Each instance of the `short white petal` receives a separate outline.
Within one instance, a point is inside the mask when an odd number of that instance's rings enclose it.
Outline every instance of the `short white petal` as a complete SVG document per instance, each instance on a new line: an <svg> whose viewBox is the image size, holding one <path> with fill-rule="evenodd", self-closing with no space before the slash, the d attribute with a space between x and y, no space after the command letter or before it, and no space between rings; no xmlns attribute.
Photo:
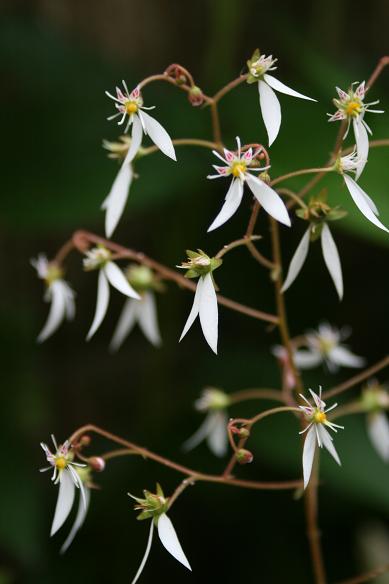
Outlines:
<svg viewBox="0 0 389 584"><path fill-rule="evenodd" d="M227 430L228 418L226 412L222 411L216 411L211 414L212 418L211 430L208 435L207 441L210 449L212 453L219 457L223 457L227 453L228 439Z"/></svg>
<svg viewBox="0 0 389 584"><path fill-rule="evenodd" d="M144 111L142 111L142 117L144 121L147 133L151 139L162 152L167 156L176 161L176 156L173 144L169 135L160 123Z"/></svg>
<svg viewBox="0 0 389 584"><path fill-rule="evenodd" d="M375 448L384 461L389 461L389 423L386 414L383 412L379 412L368 415L368 425L367 427L369 436L372 443Z"/></svg>
<svg viewBox="0 0 389 584"><path fill-rule="evenodd" d="M306 259L309 250L310 236L310 228L308 228L302 238L294 254L290 263L286 279L284 283L282 288L282 292L286 291L296 279L302 268Z"/></svg>
<svg viewBox="0 0 389 584"><path fill-rule="evenodd" d="M337 247L327 224L324 224L321 235L321 241L323 257L336 289L340 300L343 298L343 279L340 259Z"/></svg>
<svg viewBox="0 0 389 584"><path fill-rule="evenodd" d="M65 470L62 472L59 484L58 495L54 517L51 529L50 536L54 535L61 527L67 518L72 508L75 494L75 485L69 473Z"/></svg>
<svg viewBox="0 0 389 584"><path fill-rule="evenodd" d="M294 359L295 365L299 368L304 369L308 369L313 368L322 363L322 357L320 352L304 350L297 350L294 354Z"/></svg>
<svg viewBox="0 0 389 584"><path fill-rule="evenodd" d="M131 584L135 584L138 580L144 568L148 558L151 548L153 537L154 525L154 521L152 518L150 527L148 540L145 552L138 570L134 578L131 583Z"/></svg>
<svg viewBox="0 0 389 584"><path fill-rule="evenodd" d="M98 278L97 297L95 315L90 329L85 340L89 340L93 336L100 326L106 314L109 302L110 293L109 286L106 275L103 268L99 270Z"/></svg>
<svg viewBox="0 0 389 584"><path fill-rule="evenodd" d="M317 429L321 439L322 443L327 450L332 456L339 465L341 465L341 463L339 457L335 448L333 444L332 439L329 433L326 429L322 424L317 424Z"/></svg>
<svg viewBox="0 0 389 584"><path fill-rule="evenodd" d="M125 302L110 344L110 350L114 351L118 350L133 328L136 321L137 313L137 305L139 301L132 299L127 299Z"/></svg>
<svg viewBox="0 0 389 584"><path fill-rule="evenodd" d="M361 212L368 220L381 229L389 233L389 231L379 220L374 213L366 199L366 194L356 182L349 176L345 174L344 179L351 196L357 206Z"/></svg>
<svg viewBox="0 0 389 584"><path fill-rule="evenodd" d="M130 164L123 164L116 177L109 194L102 206L106 211L105 222L105 231L107 237L111 237L123 213L127 201L129 190L133 176L132 168Z"/></svg>
<svg viewBox="0 0 389 584"><path fill-rule="evenodd" d="M208 413L204 420L200 426L192 436L183 443L182 447L184 451L188 451L193 449L205 439L209 434L213 426L213 422L212 413Z"/></svg>
<svg viewBox="0 0 389 584"><path fill-rule="evenodd" d="M275 90L282 93L295 97L304 99L316 102L317 100L304 95L298 92L287 86L274 77L268 74L264 74L264 79L267 84Z"/></svg>
<svg viewBox="0 0 389 584"><path fill-rule="evenodd" d="M366 164L368 159L369 147L369 140L367 131L360 117L356 117L353 122L353 126L357 152L359 161L356 172L355 179L358 180L361 175Z"/></svg>
<svg viewBox="0 0 389 584"><path fill-rule="evenodd" d="M65 300L65 308L66 318L69 320L73 320L75 316L76 309L75 302L75 294L74 292L66 282L62 282L64 288Z"/></svg>
<svg viewBox="0 0 389 584"><path fill-rule="evenodd" d="M315 428L312 426L307 433L304 441L303 454L303 469L304 485L304 489L307 487L311 474L314 458L316 446L316 437Z"/></svg>
<svg viewBox="0 0 389 584"><path fill-rule="evenodd" d="M218 306L216 293L211 273L209 273L202 277L203 281L199 305L199 313L200 321L204 337L214 353L217 354L218 332Z"/></svg>
<svg viewBox="0 0 389 584"><path fill-rule="evenodd" d="M278 135L281 123L281 110L279 101L276 95L269 85L263 81L259 80L258 84L260 104L263 120L267 131L269 142L270 147Z"/></svg>
<svg viewBox="0 0 389 584"><path fill-rule="evenodd" d="M130 163L135 157L141 145L143 133L143 129L141 121L138 115L134 115L132 127L131 143L129 148L125 159L123 164L126 165Z"/></svg>
<svg viewBox="0 0 389 584"><path fill-rule="evenodd" d="M84 486L85 501L85 505L80 493L79 504L77 514L73 525L71 530L60 551L61 554L65 553L71 544L74 538L78 531L82 526L85 520L87 513L89 505L90 499L90 489Z"/></svg>
<svg viewBox="0 0 389 584"><path fill-rule="evenodd" d="M57 280L50 285L50 295L51 303L48 317L44 326L37 339L38 342L43 342L53 334L57 330L64 319L66 314L66 292L63 287L64 282Z"/></svg>
<svg viewBox="0 0 389 584"><path fill-rule="evenodd" d="M148 341L156 347L161 345L161 338L158 324L156 306L155 297L153 292L147 290L139 302L138 313L138 322L141 329Z"/></svg>
<svg viewBox="0 0 389 584"><path fill-rule="evenodd" d="M330 350L328 355L328 359L337 365L345 367L358 368L363 367L365 363L365 358L355 355L345 347L339 345Z"/></svg>
<svg viewBox="0 0 389 584"><path fill-rule="evenodd" d="M265 182L254 176L246 173L246 181L252 192L265 211L275 219L285 225L291 227L291 222L287 209L281 197L269 186Z"/></svg>
<svg viewBox="0 0 389 584"><path fill-rule="evenodd" d="M123 294L131 298L140 299L139 295L132 287L129 283L122 270L113 262L109 261L102 269L104 271L109 282L113 287Z"/></svg>
<svg viewBox="0 0 389 584"><path fill-rule="evenodd" d="M208 229L208 232L212 231L222 225L231 218L238 208L241 202L243 194L243 182L239 179L233 179L231 183L221 210L211 225Z"/></svg>
<svg viewBox="0 0 389 584"><path fill-rule="evenodd" d="M194 298L193 304L191 310L179 340L180 341L182 340L192 325L199 313L200 301L201 294L203 283L203 279L201 276L198 281Z"/></svg>
<svg viewBox="0 0 389 584"><path fill-rule="evenodd" d="M190 565L183 551L175 530L171 521L164 512L158 519L157 525L159 537L162 543L165 548L175 559L181 563L187 568L191 570Z"/></svg>

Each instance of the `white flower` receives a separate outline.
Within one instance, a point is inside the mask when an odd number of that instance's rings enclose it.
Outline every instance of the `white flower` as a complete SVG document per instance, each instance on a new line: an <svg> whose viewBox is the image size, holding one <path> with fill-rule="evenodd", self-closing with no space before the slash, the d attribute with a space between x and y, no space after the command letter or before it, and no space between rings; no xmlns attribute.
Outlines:
<svg viewBox="0 0 389 584"><path fill-rule="evenodd" d="M327 427L336 432L338 427L342 429L345 427L329 422L327 418L327 413L335 408L337 404L332 405L330 408L326 409L326 403L321 400L321 386L318 395L309 389L314 401L314 407L301 393L300 396L308 405L299 407L304 413L309 423L306 427L300 434L307 432L304 442L303 455L303 464L304 490L307 486L310 478L317 443L319 447L325 447L339 465L341 465L340 459L332 442L332 438L326 428Z"/></svg>
<svg viewBox="0 0 389 584"><path fill-rule="evenodd" d="M329 371L333 373L337 371L339 367L361 368L365 363L365 359L352 353L341 341L345 339L350 335L350 331L344 328L340 330L326 322L319 325L317 332L313 330L305 335L308 350L297 350L294 355L295 364L298 368L305 369L311 368L323 363L328 367Z"/></svg>
<svg viewBox="0 0 389 584"><path fill-rule="evenodd" d="M204 440L206 440L209 447L213 454L219 457L223 457L227 453L228 439L227 432L228 416L226 410L230 402L227 394L220 390L215 388L206 388L203 392L202 396L195 402L195 407L198 411L207 413L205 419L198 429L183 445L184 450L188 451L194 448Z"/></svg>
<svg viewBox="0 0 389 584"><path fill-rule="evenodd" d="M242 154L240 138L236 138L238 149L237 154L224 148L224 157L220 155L216 150L212 152L227 165L221 166L213 165L218 174L206 177L210 179L232 176L232 180L228 191L225 198L225 202L220 212L209 228L208 232L213 230L224 224L237 210L242 200L244 184L246 181L252 193L267 213L269 213L276 220L288 226L292 225L285 205L280 197L274 190L258 177L254 176L251 172L262 172L270 167L260 168L252 165L253 161L260 151L260 148L254 151L250 148Z"/></svg>
<svg viewBox="0 0 389 584"><path fill-rule="evenodd" d="M105 220L105 231L107 238L111 237L123 213L128 197L129 192L134 176L132 165L129 163L123 163L116 177L108 195L102 203L101 208L106 211Z"/></svg>
<svg viewBox="0 0 389 584"><path fill-rule="evenodd" d="M363 165L363 161L355 151L350 154L339 159L336 164L336 168L342 175L348 190L354 202L362 213L368 220L381 229L389 233L389 231L379 220L377 216L379 213L373 200L363 190L346 172L355 172L358 177L361 172L361 165Z"/></svg>
<svg viewBox="0 0 389 584"><path fill-rule="evenodd" d="M37 259L31 260L31 264L37 271L38 277L45 281L47 287L44 300L51 303L49 314L45 324L38 337L38 342L43 342L54 333L65 319L72 320L75 314L75 294L69 285L62 277L62 270L54 263L49 263L45 255L40 254Z"/></svg>
<svg viewBox="0 0 389 584"><path fill-rule="evenodd" d="M372 134L371 130L365 121L364 116L366 112L375 113L385 113L381 110L370 109L370 106L378 104L379 100L365 104L364 101L366 91L364 80L354 91L354 86L357 82L353 83L347 93L338 87L336 87L338 98L333 100L335 105L338 108L334 115L329 114L329 121L347 120L347 128L344 139L347 135L352 122L357 150L361 163L356 173L357 181L368 159L369 144L368 133Z"/></svg>
<svg viewBox="0 0 389 584"><path fill-rule="evenodd" d="M109 121L121 115L118 125L123 125L128 116L127 124L125 130L126 133L132 124L131 143L124 162L126 164L132 161L136 155L141 145L143 132L147 135L163 153L174 160L176 160L175 150L169 135L159 122L149 115L145 110L154 109L154 106L146 108L143 104L143 100L138 86L130 93L125 82L122 80L124 91L116 86L116 97L107 92L106 95L115 101L115 106L118 111L118 113L108 118Z"/></svg>
<svg viewBox="0 0 389 584"><path fill-rule="evenodd" d="M367 428L368 434L373 445L377 452L385 462L389 462L389 424L385 410L389 408L389 395L385 386L381 386L376 382L370 382L364 390L362 394L362 403L367 413Z"/></svg>
<svg viewBox="0 0 389 584"><path fill-rule="evenodd" d="M54 535L63 525L71 511L74 501L76 488L78 488L80 493L79 500L79 505L75 521L70 532L61 549L63 554L70 545L85 519L90 501L90 491L85 477L85 485L82 478L86 465L74 462L70 443L67 441L62 445L58 446L54 436L52 436L55 451L53 454L45 443L40 443L43 449L50 466L41 469L41 473L53 469L52 479L55 484L59 484L58 496L50 536Z"/></svg>
<svg viewBox="0 0 389 584"><path fill-rule="evenodd" d="M150 343L157 347L162 343L157 318L155 296L153 292L150 290L141 294L140 300L128 299L125 303L114 333L110 346L111 350L118 350L137 322L145 336Z"/></svg>
<svg viewBox="0 0 389 584"><path fill-rule="evenodd" d="M338 250L327 223L324 223L321 230L321 244L323 256L326 265L336 289L340 300L342 300L343 294L343 280L341 264ZM283 293L290 287L297 277L303 266L308 254L312 230L314 226L310 225L306 231L295 252L290 263L286 279L282 288Z"/></svg>
<svg viewBox="0 0 389 584"><path fill-rule="evenodd" d="M111 255L110 251L102 246L98 246L86 252L86 259L84 259L84 270L99 270L96 309L93 321L87 336L87 341L93 336L101 324L106 314L109 302L110 292L109 283L120 292L125 295L132 298L140 299L139 294L132 288L121 269L111 260Z"/></svg>
<svg viewBox="0 0 389 584"><path fill-rule="evenodd" d="M295 91L267 73L278 68L273 66L278 61L271 56L260 55L257 50L248 64L249 70L249 76L248 81L251 83L258 80L258 86L261 112L268 135L269 141L269 147L274 142L278 135L281 123L281 107L275 91L311 101L317 101L313 99Z"/></svg>

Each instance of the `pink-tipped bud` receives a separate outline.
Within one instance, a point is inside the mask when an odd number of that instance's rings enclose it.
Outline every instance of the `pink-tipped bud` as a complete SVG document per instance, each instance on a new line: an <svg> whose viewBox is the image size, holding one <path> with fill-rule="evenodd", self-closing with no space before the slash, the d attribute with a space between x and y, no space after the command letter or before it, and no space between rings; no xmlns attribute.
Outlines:
<svg viewBox="0 0 389 584"><path fill-rule="evenodd" d="M193 86L188 93L188 99L192 106L197 107L202 105L204 101L204 96L202 91L199 87L195 86Z"/></svg>
<svg viewBox="0 0 389 584"><path fill-rule="evenodd" d="M253 456L252 452L246 449L239 449L235 454L237 462L242 465L251 463L252 462L254 457Z"/></svg>
<svg viewBox="0 0 389 584"><path fill-rule="evenodd" d="M79 445L84 447L85 446L89 446L91 442L91 437L88 435L82 435L79 441Z"/></svg>
<svg viewBox="0 0 389 584"><path fill-rule="evenodd" d="M105 468L105 460L101 457L96 456L88 459L89 464L92 469L98 472L102 472Z"/></svg>
<svg viewBox="0 0 389 584"><path fill-rule="evenodd" d="M248 438L250 435L250 430L245 427L241 427L239 428L235 426L231 426L231 432L236 435L240 438Z"/></svg>

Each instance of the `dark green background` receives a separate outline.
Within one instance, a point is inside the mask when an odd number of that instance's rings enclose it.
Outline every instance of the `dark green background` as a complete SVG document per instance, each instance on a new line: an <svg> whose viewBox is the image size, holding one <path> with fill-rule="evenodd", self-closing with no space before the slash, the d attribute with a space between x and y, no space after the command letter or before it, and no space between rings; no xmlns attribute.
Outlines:
<svg viewBox="0 0 389 584"><path fill-rule="evenodd" d="M176 344L193 297L170 284L158 300L164 347L155 351L136 330L117 356L108 355L107 345L124 299L114 293L107 319L96 337L86 345L84 338L93 316L96 288L95 275L82 273L79 256L71 256L67 277L77 292L77 319L40 347L34 342L47 314L42 287L28 261L43 250L50 256L80 226L103 234L103 215L99 208L118 169L101 148L101 138L116 139L118 127L104 119L112 113L112 103L103 95L124 77L130 87L147 75L163 70L170 62L180 62L192 71L198 84L209 94L240 73L242 66L256 47L279 58L278 78L320 101L317 105L281 95L283 118L282 131L272 150L272 175L325 162L338 128L326 122L336 84L346 89L351 81L367 79L376 62L387 50L388 2L376 0L362 8L347 0L322 3L202 0L193 2L166 0L11 1L2 3L0 37L2 137L1 273L0 332L2 340L0 527L0 583L128 582L136 570L146 543L147 526L136 522L127 490L137 494L159 481L169 494L181 477L150 462L134 459L115 461L97 479L103 490L94 493L87 523L64 558L57 555L68 526L51 541L48 536L56 495L48 476L37 473L45 460L38 444L53 432L61 441L82 423L94 422L191 466L218 473L225 462L215 461L203 446L188 456L179 447L202 420L191 405L205 384L233 391L247 387L279 386L279 373L268 348L279 340L264 324L220 308L220 356L211 355L197 324L181 345ZM199 485L185 493L170 513L194 571L190 576L156 542L141 582L312 582L301 501L294 501L291 493L242 492L222 486ZM138 164L140 179L133 187L128 207L114 240L144 251L171 267L183 260L185 248L203 248L211 254L244 232L251 208L248 195L237 214L225 227L207 236L205 230L220 207L227 184L206 181L213 157L205 150L181 149L177 165L159 154ZM352 348L373 363L387 352L388 296L388 237L365 220L351 202L339 177L327 181L331 202L342 204L351 214L333 229L342 257L346 292L343 304L338 303L317 243L300 278L287 295L292 334L297 334L325 319L353 326ZM360 552L375 523L386 530L389 512L389 473L368 442L363 418L346 419L346 427L336 442L344 466L340 468L323 455L320 522L330 582L374 566L374 558ZM281 417L263 422L251 442L256 462L238 471L241 476L267 480L299 477L301 473L300 448L294 421ZM223 294L265 310L274 311L272 287L265 274L242 249L230 254L216 276ZM184 95L169 86L153 85L144 92L147 103L159 106L155 114L173 137L210 137L208 111L190 107ZM224 140L232 146L237 132L246 143L265 140L255 87L244 85L221 103ZM361 183L380 208L383 222L389 225L388 150L373 150ZM292 232L282 229L283 253L288 262L305 227L298 219ZM348 376L344 371L336 378L318 370L304 376L305 384L329 386ZM371 93L372 99L380 98L383 109L389 110L389 75L386 71ZM369 117L376 139L389 136L389 119L388 114ZM261 217L257 231L263 235L262 250L269 254L268 224ZM232 411L235 415L255 413L255 403ZM96 440L91 448L98 452L105 446Z"/></svg>

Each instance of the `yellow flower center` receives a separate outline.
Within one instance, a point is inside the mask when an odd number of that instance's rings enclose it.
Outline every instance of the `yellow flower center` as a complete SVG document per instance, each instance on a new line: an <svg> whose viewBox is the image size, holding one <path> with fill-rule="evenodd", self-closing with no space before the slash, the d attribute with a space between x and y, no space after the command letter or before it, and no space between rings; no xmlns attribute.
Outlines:
<svg viewBox="0 0 389 584"><path fill-rule="evenodd" d="M125 104L126 113L129 115L136 113L138 110L138 106L136 102L132 101L127 101Z"/></svg>
<svg viewBox="0 0 389 584"><path fill-rule="evenodd" d="M63 457L57 457L55 460L55 465L58 470L62 470L66 468L67 464L67 460Z"/></svg>
<svg viewBox="0 0 389 584"><path fill-rule="evenodd" d="M355 100L350 100L347 104L345 108L345 113L349 116L354 117L358 116L361 112L362 110L362 106L360 102Z"/></svg>
<svg viewBox="0 0 389 584"><path fill-rule="evenodd" d="M231 170L231 174L235 177L239 177L243 174L245 173L247 167L245 166L247 165L242 162L236 162L232 165Z"/></svg>
<svg viewBox="0 0 389 584"><path fill-rule="evenodd" d="M324 412L318 411L314 414L314 419L315 423L325 423L325 422L327 419L326 415Z"/></svg>

